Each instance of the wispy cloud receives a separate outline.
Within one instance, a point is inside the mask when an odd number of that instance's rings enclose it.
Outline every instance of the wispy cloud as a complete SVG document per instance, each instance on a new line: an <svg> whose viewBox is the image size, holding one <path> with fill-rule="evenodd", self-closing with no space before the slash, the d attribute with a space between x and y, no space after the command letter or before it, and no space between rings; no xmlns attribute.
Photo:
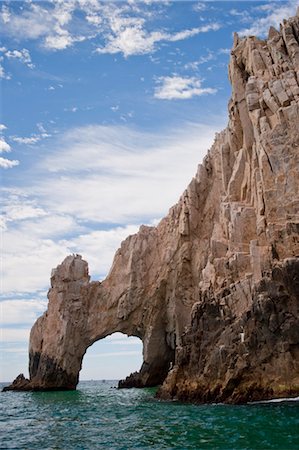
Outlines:
<svg viewBox="0 0 299 450"><path fill-rule="evenodd" d="M200 33L205 33L211 31L217 31L221 26L217 23L213 23L203 26L181 31L176 33L171 33L156 31L149 32L144 28L144 19L135 20L134 22L121 18L114 18L114 21L111 32L107 38L107 43L102 47L97 48L97 53L109 53L113 54L118 53L122 53L126 57L133 55L140 55L154 52L156 49L156 45L160 42L174 42L186 39L197 35Z"/></svg>
<svg viewBox="0 0 299 450"><path fill-rule="evenodd" d="M4 139L5 138L0 137L0 153L6 152L10 152L11 151L11 147L10 146Z"/></svg>
<svg viewBox="0 0 299 450"><path fill-rule="evenodd" d="M19 192L15 193L14 191L10 192L4 190L1 208L5 221L10 222L29 219L33 219L46 216L47 212L43 209L35 205L34 202L26 199L26 196L22 197ZM7 198L4 201L4 195Z"/></svg>
<svg viewBox="0 0 299 450"><path fill-rule="evenodd" d="M0 157L0 168L7 169L9 169L19 165L19 161L17 160L10 160L6 158Z"/></svg>
<svg viewBox="0 0 299 450"><path fill-rule="evenodd" d="M15 49L13 50L9 50L5 47L0 47L0 51L1 55L0 60L4 62L10 60L16 60L24 64L31 69L35 68L34 67L34 63L33 65L30 54L28 50L24 48L20 50ZM2 64L0 64L0 78L4 79L9 80L11 79L11 75L5 71L5 70Z"/></svg>
<svg viewBox="0 0 299 450"><path fill-rule="evenodd" d="M108 335L105 339L106 342L111 345L140 345L142 340L136 337L128 336L124 334L119 332L116 332L111 335Z"/></svg>
<svg viewBox="0 0 299 450"><path fill-rule="evenodd" d="M269 2L269 4L263 5L266 8L259 8L260 10L265 12L267 14L265 16L258 19L255 19L251 26L247 27L249 28L242 29L238 32L240 36L245 36L252 35L259 36L263 37L267 35L270 26L274 26L278 29L281 22L285 19L296 14L296 10L299 5L298 0L293 0L285 2Z"/></svg>
<svg viewBox="0 0 299 450"><path fill-rule="evenodd" d="M35 300L37 299L29 300L25 299L9 300L5 300L0 303L0 308L1 312L0 317L0 326L4 327L8 325L13 327L14 326L16 327L21 324L22 326L27 325L32 325L39 315L40 316L46 309L47 303L46 298L43 300Z"/></svg>
<svg viewBox="0 0 299 450"><path fill-rule="evenodd" d="M18 144L27 145L33 145L39 142L44 139L51 137L51 134L48 133L42 123L37 123L36 126L38 130L38 133L32 133L31 136L10 136L10 139Z"/></svg>
<svg viewBox="0 0 299 450"><path fill-rule="evenodd" d="M97 353L87 354L85 358L86 359L94 358L119 357L136 356L140 356L141 352L136 350L131 350L133 351L127 350L122 351L109 352L101 353Z"/></svg>
<svg viewBox="0 0 299 450"><path fill-rule="evenodd" d="M34 134L29 137L11 136L10 139L15 142L19 144L29 145L33 145L37 143L43 139L50 137L50 134L46 133L43 133L39 134Z"/></svg>
<svg viewBox="0 0 299 450"><path fill-rule="evenodd" d="M186 63L184 67L186 69L190 69L197 70L199 66L208 62L215 59L216 55L215 56L215 52L210 51L205 55L203 55L199 57L196 61L193 61L189 63Z"/></svg>
<svg viewBox="0 0 299 450"><path fill-rule="evenodd" d="M200 66L204 64L209 63L218 59L219 57L220 56L225 55L229 55L231 51L231 49L227 48L221 48L216 51L214 51L208 50L206 54L200 56L197 60L187 63L184 65L184 69L188 70L191 69L195 71L197 71L199 67Z"/></svg>
<svg viewBox="0 0 299 450"><path fill-rule="evenodd" d="M29 326L25 328L15 327L16 328L8 327L10 328L3 327L1 330L1 341L2 343L21 342L29 342L30 328ZM0 306L1 308L1 304L0 302Z"/></svg>
<svg viewBox="0 0 299 450"><path fill-rule="evenodd" d="M72 112L74 113L78 111L78 107L74 106L75 107L65 108L64 107L64 111L67 112Z"/></svg>
<svg viewBox="0 0 299 450"><path fill-rule="evenodd" d="M6 58L11 59L15 59L20 61L32 69L34 68L34 64L33 66L31 58L29 51L26 49L24 48L20 50L9 50L5 52L5 54Z"/></svg>
<svg viewBox="0 0 299 450"><path fill-rule="evenodd" d="M89 265L93 274L96 273L102 278L108 273L113 261L114 254L119 247L121 242L127 238L130 235L136 234L140 226L136 225L128 225L126 226L114 227L108 230L89 231L72 239L60 241L69 251L69 253L76 253L80 249L81 254L87 258L88 258Z"/></svg>
<svg viewBox="0 0 299 450"><path fill-rule="evenodd" d="M115 54L120 52L126 57L133 55L152 53L156 49L159 42L167 41L174 42L186 39L201 33L216 31L221 27L218 23L209 23L203 26L172 33L162 30L148 30L147 25L147 18L153 16L153 11L149 12L147 8L151 6L145 2L141 4L129 3L110 4L97 1L68 0L63 2L40 3L36 2L28 2L21 11L17 13L13 11L6 5L2 6L0 17L0 22L4 31L15 38L21 36L26 39L40 40L44 48L48 50L63 50L78 42L97 37L104 41L103 45L99 46L95 52ZM18 53L9 57L23 57ZM167 7L167 2L162 6ZM30 60L25 64L30 65ZM77 12L81 13L80 17Z"/></svg>
<svg viewBox="0 0 299 450"><path fill-rule="evenodd" d="M24 39L37 39L42 38L44 47L51 49L63 49L69 46L73 43L73 38L65 27L71 21L74 8L74 2L67 1L65 2L54 2L54 9L52 4L47 4L32 3L28 3L20 12L16 13L11 11L8 6L4 5L1 12L2 25L5 31L13 37L17 37L21 35Z"/></svg>
<svg viewBox="0 0 299 450"><path fill-rule="evenodd" d="M37 143L40 139L39 137L24 137L12 136L11 139L17 143L20 144L26 144L24 145L30 144L28 145Z"/></svg>
<svg viewBox="0 0 299 450"><path fill-rule="evenodd" d="M213 141L215 129L220 129L221 124L212 126L186 124L179 130L164 130L155 134L123 126L90 126L69 130L64 136L57 139L44 151L43 161L30 168L30 173L24 173L21 180L17 180L15 189L1 190L5 223L3 252L5 259L2 278L4 292L27 292L48 288L50 270L63 260L68 253L81 253L89 262L92 276L98 278L106 275L111 265L113 256L121 241L138 230L139 224L151 222L167 213L169 207L176 202L195 172L196 167ZM16 277L15 273L22 273L22 277Z"/></svg>
<svg viewBox="0 0 299 450"><path fill-rule="evenodd" d="M9 80L11 78L10 75L8 75L5 71L4 67L0 64L0 79L5 79Z"/></svg>
<svg viewBox="0 0 299 450"><path fill-rule="evenodd" d="M39 169L43 171L42 179L38 180L38 199L45 204L45 208L75 215L83 219L101 222L120 223L149 218L160 217L165 213L170 205L174 203L193 175L194 169L211 143L214 135L214 127L191 124L187 125L180 130L157 133L142 132L126 126L88 126L71 130L55 144L55 148L43 160ZM53 193L53 180L55 179L55 189ZM80 173L80 183L76 182ZM141 150L140 141L143 145ZM163 191L164 195L159 194Z"/></svg>
<svg viewBox="0 0 299 450"><path fill-rule="evenodd" d="M200 79L193 77L184 77L173 75L174 76L159 77L157 80L158 85L155 90L154 98L165 100L184 100L189 99L195 96L199 96L207 94L213 94L218 91L214 88L202 88L202 82Z"/></svg>
<svg viewBox="0 0 299 450"><path fill-rule="evenodd" d="M199 12L205 11L207 8L207 3L205 2L198 2L194 4L193 9L194 11Z"/></svg>
<svg viewBox="0 0 299 450"><path fill-rule="evenodd" d="M19 161L17 160L11 160L6 158L0 157L0 168L5 169L9 169L19 165ZM11 147L6 141L4 137L0 136L0 154L5 152L7 153L11 152ZM3 133L7 128L4 124L0 124L0 133Z"/></svg>

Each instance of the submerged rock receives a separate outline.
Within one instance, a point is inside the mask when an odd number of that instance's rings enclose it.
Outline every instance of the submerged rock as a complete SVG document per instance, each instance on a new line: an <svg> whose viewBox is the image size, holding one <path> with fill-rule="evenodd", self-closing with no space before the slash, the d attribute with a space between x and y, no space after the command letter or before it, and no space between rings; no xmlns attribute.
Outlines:
<svg viewBox="0 0 299 450"><path fill-rule="evenodd" d="M157 227L141 227L137 234L126 239L116 253L110 273L103 282L90 282L87 263L78 255L69 256L52 273L48 310L32 327L30 339L30 386L34 389L75 389L86 349L96 341L116 331L139 337L143 343L143 364L141 370L120 383L120 387L162 385L158 394L161 398L205 402L220 401L238 403L299 394L299 181L298 177L299 161L299 16L283 22L279 32L271 28L268 40L235 37L228 73L232 84L232 97L229 103L229 122L227 128L219 134L193 179L179 201ZM14 383L10 389L23 389L22 383Z"/></svg>

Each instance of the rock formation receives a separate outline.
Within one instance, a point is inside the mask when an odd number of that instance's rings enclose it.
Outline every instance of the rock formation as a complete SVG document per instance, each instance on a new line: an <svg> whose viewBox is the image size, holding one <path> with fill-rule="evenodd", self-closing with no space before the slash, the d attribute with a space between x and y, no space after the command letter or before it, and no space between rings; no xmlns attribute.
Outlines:
<svg viewBox="0 0 299 450"><path fill-rule="evenodd" d="M162 399L175 398L200 402L212 401L239 402L299 394L299 85L299 16L284 21L279 32L271 27L267 41L249 37L242 40L235 36L228 73L232 84L232 97L229 103L229 122L227 128L219 134L193 179L179 201L157 227L142 226L137 234L126 239L116 253L110 273L103 282L90 282L86 262L79 256L68 256L52 274L48 310L33 326L30 338L30 379L25 386L32 389L72 389L76 387L84 353L92 343L116 331L139 337L143 343L143 364L140 371L122 382L121 386L149 386L163 383L158 394Z"/></svg>

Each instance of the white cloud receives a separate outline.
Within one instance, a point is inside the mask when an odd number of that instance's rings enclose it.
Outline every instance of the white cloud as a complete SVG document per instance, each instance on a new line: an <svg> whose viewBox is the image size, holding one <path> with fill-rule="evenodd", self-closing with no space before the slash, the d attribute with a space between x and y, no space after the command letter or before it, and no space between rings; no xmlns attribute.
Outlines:
<svg viewBox="0 0 299 450"><path fill-rule="evenodd" d="M24 354L28 355L28 347L10 347L5 349L5 353L11 353Z"/></svg>
<svg viewBox="0 0 299 450"><path fill-rule="evenodd" d="M33 202L27 201L21 197L21 198L11 195L8 199L7 204L2 206L2 211L6 220L9 221L16 221L43 217L47 215L46 211L41 208L34 206Z"/></svg>
<svg viewBox="0 0 299 450"><path fill-rule="evenodd" d="M0 63L0 79L5 80L10 80L11 77L5 72L4 68Z"/></svg>
<svg viewBox="0 0 299 450"><path fill-rule="evenodd" d="M25 39L42 39L42 44L46 49L53 50L61 50L71 46L73 43L86 38L71 33L68 28L71 24L74 12L78 6L78 2L72 1L59 2L49 4L28 2L26 6L18 13L10 11L8 7L4 6L1 13L2 25L7 34L17 38L21 35Z"/></svg>
<svg viewBox="0 0 299 450"><path fill-rule="evenodd" d="M20 164L18 160L11 160L6 158L0 157L0 168L7 169L14 167ZM5 152L7 153L11 152L11 146L5 141L4 137L0 136L0 154ZM0 133L1 133L6 129L6 125L0 124Z"/></svg>
<svg viewBox="0 0 299 450"><path fill-rule="evenodd" d="M71 130L55 143L55 147L44 158L39 169L42 173L36 187L31 188L36 192L39 203L44 205L45 209L79 217L83 220L91 220L99 222L122 223L140 222L164 215L170 205L176 202L179 196L194 174L196 166L212 143L215 127L190 124L180 130L175 130L155 134L138 131L128 127L88 126Z"/></svg>
<svg viewBox="0 0 299 450"><path fill-rule="evenodd" d="M41 140L50 137L50 134L44 132L40 134L33 134L32 136L28 137L11 136L10 139L19 144L29 145L33 145L40 141Z"/></svg>
<svg viewBox="0 0 299 450"><path fill-rule="evenodd" d="M8 51L6 47L1 47L0 50L3 54L3 55L0 60L5 60L3 59L9 60L14 59L19 61L24 64L31 69L35 68L34 67L34 64L32 64L31 58L30 54L28 50L24 48L21 50L9 50ZM4 68L0 63L0 78L10 80L11 76L5 72Z"/></svg>
<svg viewBox="0 0 299 450"><path fill-rule="evenodd" d="M90 273L94 279L104 278L110 269L114 255L120 244L127 236L138 231L138 227L134 225L129 225L125 227L118 227L113 229L87 232L72 239L59 239L60 234L69 232L76 233L78 226L73 219L56 216L51 221L49 217L24 221L15 229L9 224L9 228L3 232L3 254L2 291L7 294L11 292L29 293L36 290L48 289L51 270L59 264L70 253L79 253L89 262ZM20 276L16 277L17 272Z"/></svg>
<svg viewBox="0 0 299 450"><path fill-rule="evenodd" d="M45 43L44 44L47 49L54 50L61 50L65 49L73 44L74 40L68 33L64 33L66 34L59 34L51 36L47 36L45 39Z"/></svg>
<svg viewBox="0 0 299 450"><path fill-rule="evenodd" d="M0 168L2 168L6 169L14 167L20 164L18 160L11 160L1 157L0 158Z"/></svg>
<svg viewBox="0 0 299 450"><path fill-rule="evenodd" d="M112 334L105 337L105 343L107 343L111 345L138 345L142 344L142 342L140 338L132 336L128 336L125 334L120 332L116 332Z"/></svg>
<svg viewBox="0 0 299 450"><path fill-rule="evenodd" d="M11 51L9 50L5 52L5 56L9 59L17 59L28 66L28 67L32 69L34 68L34 64L33 66L31 58L29 51L27 49L23 48L22 50L13 50Z"/></svg>
<svg viewBox="0 0 299 450"><path fill-rule="evenodd" d="M231 49L229 48L220 48L218 51L219 54L230 55L231 51Z"/></svg>
<svg viewBox="0 0 299 450"><path fill-rule="evenodd" d="M97 53L109 53L113 54L118 53L122 53L126 57L133 55L140 55L154 52L156 48L155 45L160 42L165 41L174 42L186 39L194 36L200 33L205 33L209 31L217 31L221 26L217 23L213 23L200 27L181 31L173 34L159 31L148 32L144 27L144 20L141 19L133 21L118 17L117 16L112 24L112 31L107 38L108 41L104 47L95 49Z"/></svg>
<svg viewBox="0 0 299 450"><path fill-rule="evenodd" d="M216 56L214 52L209 51L206 55L202 55L197 61L195 61L185 64L184 68L186 69L190 69L197 70L199 66L208 62L215 59Z"/></svg>
<svg viewBox="0 0 299 450"><path fill-rule="evenodd" d="M7 6L3 4L1 14L3 22L6 24L7 23L10 21L10 17L11 15Z"/></svg>
<svg viewBox="0 0 299 450"><path fill-rule="evenodd" d="M10 146L4 139L5 138L0 137L0 153L5 152L9 152L11 151L11 147Z"/></svg>
<svg viewBox="0 0 299 450"><path fill-rule="evenodd" d="M29 326L28 328L21 328L15 327L17 328L1 328L0 331L0 342L4 343L5 342L28 342L29 340L30 330Z"/></svg>
<svg viewBox="0 0 299 450"><path fill-rule="evenodd" d="M299 5L298 0L292 0L285 2L271 2L267 7L262 10L266 12L266 16L254 20L253 24L249 27L238 32L240 36L245 36L252 35L259 36L263 37L267 35L269 29L271 25L278 29L280 24L285 19L296 14L296 10Z"/></svg>
<svg viewBox="0 0 299 450"><path fill-rule="evenodd" d="M237 10L239 9L234 8L229 11L229 14L235 18L240 22L243 23L250 22L252 18L251 11L247 9Z"/></svg>
<svg viewBox="0 0 299 450"><path fill-rule="evenodd" d="M120 243L130 235L135 234L140 227L136 225L128 225L124 227L118 227L107 230L92 231L88 233L79 235L79 236L71 240L63 240L62 242L69 250L69 252L75 253L79 251L88 262L89 264L91 275L105 277L111 267L114 255L116 251L120 246Z"/></svg>
<svg viewBox="0 0 299 450"><path fill-rule="evenodd" d="M34 136L36 137L22 137L12 136L11 139L16 142L20 144L33 144L37 143L40 139L41 138Z"/></svg>
<svg viewBox="0 0 299 450"><path fill-rule="evenodd" d="M64 111L67 112L76 112L78 111L78 107L74 106L75 107L68 108L64 108Z"/></svg>
<svg viewBox="0 0 299 450"><path fill-rule="evenodd" d="M197 71L200 65L202 65L215 60L220 56L225 55L229 55L231 51L231 49L227 48L221 48L216 51L214 51L208 50L207 54L203 55L202 55L195 61L189 62L184 65L184 69L188 70L191 69L195 71Z"/></svg>
<svg viewBox="0 0 299 450"><path fill-rule="evenodd" d="M198 34L219 29L220 25L215 23L208 24L202 27L198 27L173 33L157 30L147 30L147 18L151 18L155 12L148 10L148 6L145 2L141 5L134 2L115 4L111 3L74 0L68 0L48 3L28 2L22 10L16 13L7 6L3 6L0 16L4 32L18 39L20 35L25 39L39 39L43 47L49 50L63 50L78 42L91 38L98 37L104 40L104 45L97 49L97 53L123 53L125 57L132 55L144 54L153 52L159 42L166 41L174 42L192 37ZM162 5L167 8L167 1ZM22 57L16 53L14 57ZM81 18L77 13L81 12Z"/></svg>
<svg viewBox="0 0 299 450"><path fill-rule="evenodd" d="M133 338L127 339L129 338L125 338L121 339L109 342L111 345L122 346L138 346L142 343L141 342L139 338Z"/></svg>
<svg viewBox="0 0 299 450"><path fill-rule="evenodd" d="M91 358L98 358L115 357L119 357L136 356L140 356L140 353L142 352L135 350L129 351L127 350L123 350L125 351L115 352L96 353L90 354L86 354L85 359L85 361Z"/></svg>
<svg viewBox="0 0 299 450"><path fill-rule="evenodd" d="M10 300L5 300L0 303L0 327L6 326L29 325L33 325L34 321L46 310L47 302L46 298L43 300L39 300L35 299L31 300L24 299Z"/></svg>
<svg viewBox="0 0 299 450"><path fill-rule="evenodd" d="M46 130L42 123L37 123L36 125L38 129L41 133L46 133Z"/></svg>
<svg viewBox="0 0 299 450"><path fill-rule="evenodd" d="M188 30L184 30L180 32L176 33L172 35L170 34L166 34L165 36L165 40L170 40L168 41L174 42L185 39L191 37L192 37L200 33L205 33L211 31L216 31L220 29L221 28L220 24L216 23L212 23L204 26L195 28Z"/></svg>
<svg viewBox="0 0 299 450"><path fill-rule="evenodd" d="M59 237L71 232L75 233L81 230L74 219L68 216L52 214L46 211L17 191L2 190L2 194L3 228L2 236L3 240L2 247L3 260L2 279L2 291L6 293L11 292L29 292L47 288L49 284L50 272L52 268L57 266L71 251L67 246L60 242ZM20 276L16 277L17 272Z"/></svg>
<svg viewBox="0 0 299 450"><path fill-rule="evenodd" d="M9 11L8 7L3 6L1 16L3 22L3 26L7 33L13 36L17 36L18 29L20 34L26 39L36 39L44 35L49 32L52 26L52 22L51 17L47 10L39 5L35 4L31 4L19 14L15 13Z"/></svg>
<svg viewBox="0 0 299 450"><path fill-rule="evenodd" d="M190 124L179 130L162 131L156 134L140 131L127 127L88 126L71 130L46 150L42 163L30 169L29 179L24 172L21 190L2 190L1 198L7 198L2 207L6 226L3 236L4 265L2 278L4 292L28 292L47 288L51 271L70 253L80 253L89 262L91 275L95 278L104 277L110 268L115 251L127 236L136 232L140 223L147 223L166 214L170 206L176 202L196 171L196 167L212 143L216 127ZM122 226L112 225L119 222ZM22 276L16 277L16 272Z"/></svg>
<svg viewBox="0 0 299 450"><path fill-rule="evenodd" d="M168 100L177 99L189 99L195 96L200 96L206 94L214 94L217 90L213 88L201 88L202 81L194 77L182 77L175 75L172 76L160 77L156 80L160 84L156 87L154 96L158 99Z"/></svg>
<svg viewBox="0 0 299 450"><path fill-rule="evenodd" d="M140 369L142 362L142 342L138 338L133 347L130 341L136 341L135 337L125 338L123 334L123 339L128 347L123 346L121 352L119 347L114 347L112 344L118 345L116 341L112 341L109 339L114 337L114 334L102 340L98 341L89 347L83 361L83 366L80 375L80 379L120 379L124 378L129 374Z"/></svg>
<svg viewBox="0 0 299 450"><path fill-rule="evenodd" d="M200 2L196 3L193 7L193 10L197 12L201 12L207 9L207 4L204 2Z"/></svg>
<svg viewBox="0 0 299 450"><path fill-rule="evenodd" d="M50 275L52 268L62 261L69 252L67 248L63 247L59 242L55 242L49 238L39 238L33 234L34 228L31 233L27 230L26 235L22 230L14 229L11 227L3 232L3 269L2 274L3 292L27 292L27 293L46 288L49 284Z"/></svg>

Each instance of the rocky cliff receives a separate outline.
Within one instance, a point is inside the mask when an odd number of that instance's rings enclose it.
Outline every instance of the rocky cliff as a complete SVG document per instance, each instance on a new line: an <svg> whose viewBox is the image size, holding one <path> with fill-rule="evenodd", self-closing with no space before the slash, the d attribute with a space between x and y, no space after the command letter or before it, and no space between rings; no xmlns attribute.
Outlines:
<svg viewBox="0 0 299 450"><path fill-rule="evenodd" d="M193 179L179 201L157 227L141 227L139 233L126 239L116 253L110 273L102 283L89 281L87 263L77 255L69 256L52 274L48 310L33 326L30 338L30 382L20 378L12 388L31 389L72 389L76 387L84 353L92 343L116 331L140 337L143 342L143 363L140 372L121 382L121 386L149 386L163 383L158 394L162 398L175 398L200 402L212 401L239 402L299 394L299 148L299 16L284 21L279 32L271 27L267 41L249 37L242 40L235 36L228 73L232 84L232 97L229 103L229 122L227 128L219 134Z"/></svg>

